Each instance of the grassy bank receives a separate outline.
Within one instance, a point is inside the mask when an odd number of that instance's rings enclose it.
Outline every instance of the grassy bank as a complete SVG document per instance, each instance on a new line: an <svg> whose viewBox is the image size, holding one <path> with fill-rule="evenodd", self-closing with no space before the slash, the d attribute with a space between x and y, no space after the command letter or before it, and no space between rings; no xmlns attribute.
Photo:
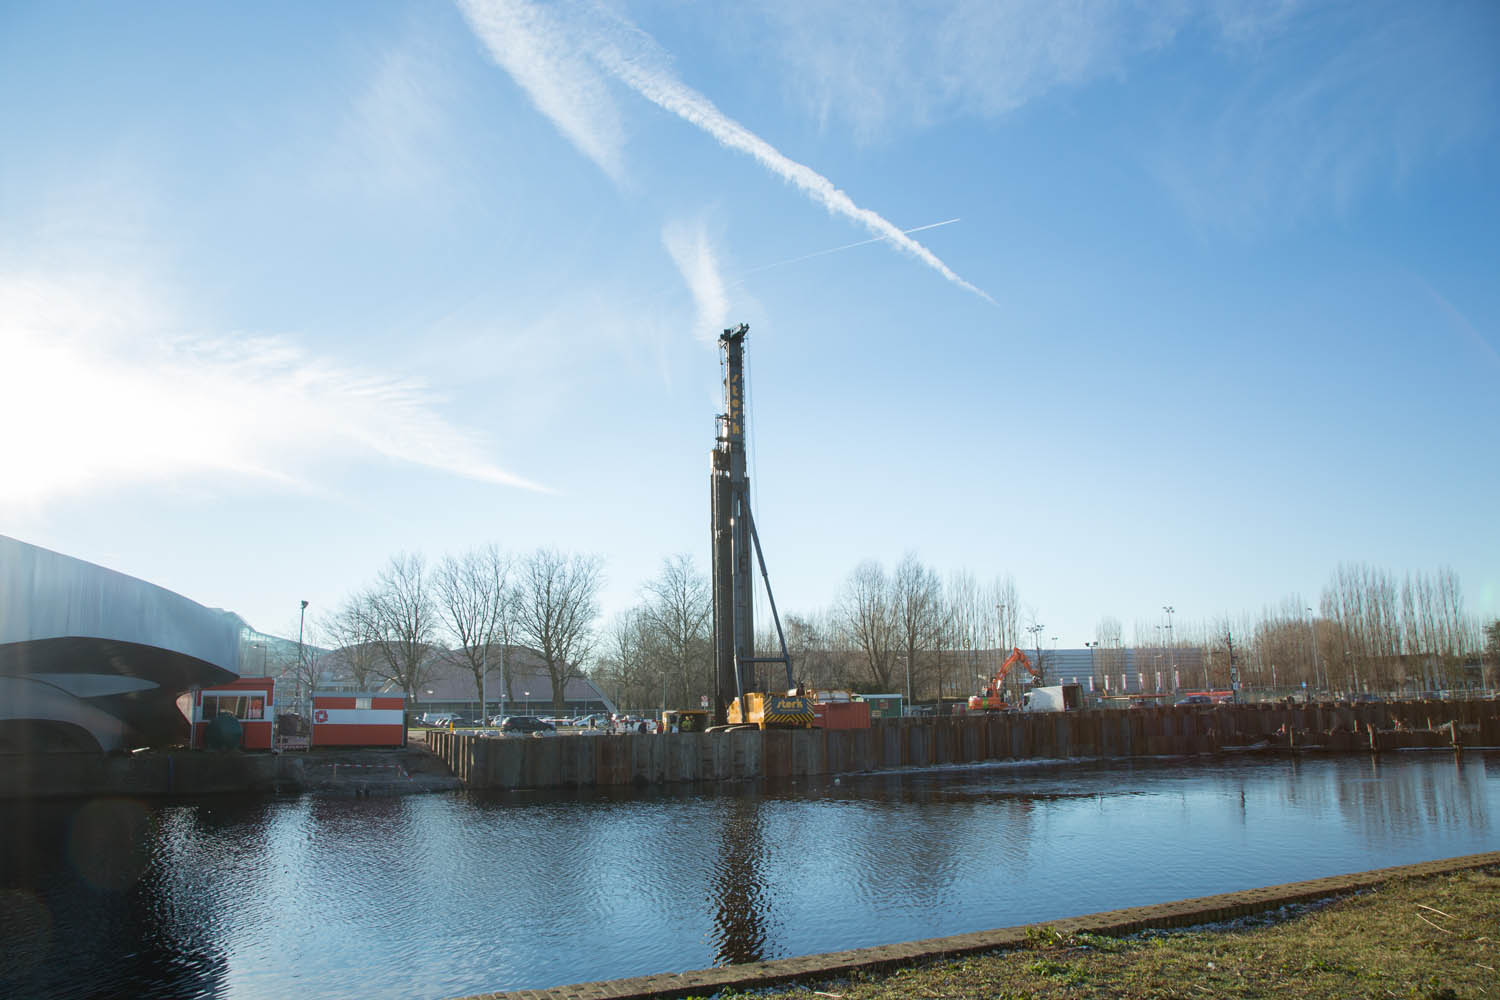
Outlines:
<svg viewBox="0 0 1500 1000"><path fill-rule="evenodd" d="M1042 927L1028 936L1025 948L927 964L893 972L752 995L808 999L816 995L844 1000L891 1000L911 998L987 998L1057 1000L1080 998L1352 998L1419 998L1423 1000L1500 997L1500 868L1395 882L1321 904L1295 907L1260 917L1177 931L1150 932L1119 939L1089 935L1061 936Z"/></svg>

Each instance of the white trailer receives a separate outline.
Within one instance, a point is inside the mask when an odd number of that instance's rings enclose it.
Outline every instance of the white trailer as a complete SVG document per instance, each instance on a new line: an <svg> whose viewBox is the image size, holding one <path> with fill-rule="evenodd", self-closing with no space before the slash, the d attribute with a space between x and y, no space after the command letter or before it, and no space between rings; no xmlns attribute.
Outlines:
<svg viewBox="0 0 1500 1000"><path fill-rule="evenodd" d="M1083 708L1083 694L1081 685L1075 683L1049 686L1033 687L1023 695L1021 709L1025 712L1059 712L1077 710Z"/></svg>

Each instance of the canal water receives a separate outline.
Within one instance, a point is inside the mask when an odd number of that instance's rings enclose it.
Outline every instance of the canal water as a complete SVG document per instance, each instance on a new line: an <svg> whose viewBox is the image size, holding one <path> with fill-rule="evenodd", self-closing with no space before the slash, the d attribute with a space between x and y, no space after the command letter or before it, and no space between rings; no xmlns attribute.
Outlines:
<svg viewBox="0 0 1500 1000"><path fill-rule="evenodd" d="M1500 752L1470 752L1458 762L1449 754L1005 765L857 776L781 785L739 784L670 792L434 795L368 800L313 798L154 804L122 799L6 805L0 828L0 997L439 997L705 967L951 934L1485 851L1500 848Z"/></svg>

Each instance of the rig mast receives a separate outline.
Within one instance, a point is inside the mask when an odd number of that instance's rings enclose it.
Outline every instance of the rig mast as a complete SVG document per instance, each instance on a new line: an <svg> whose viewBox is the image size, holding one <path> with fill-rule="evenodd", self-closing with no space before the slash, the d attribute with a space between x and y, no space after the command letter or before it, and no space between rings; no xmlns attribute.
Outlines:
<svg viewBox="0 0 1500 1000"><path fill-rule="evenodd" d="M781 663L785 666L788 690L794 686L784 637L751 512L745 443L744 343L749 325L724 330L719 338L724 374L724 412L717 417L716 440L711 456L711 528L716 689L713 723L723 725L727 720L730 703L750 692L763 690L756 680L757 663ZM752 545L763 578L780 645L781 656L756 658L753 613Z"/></svg>

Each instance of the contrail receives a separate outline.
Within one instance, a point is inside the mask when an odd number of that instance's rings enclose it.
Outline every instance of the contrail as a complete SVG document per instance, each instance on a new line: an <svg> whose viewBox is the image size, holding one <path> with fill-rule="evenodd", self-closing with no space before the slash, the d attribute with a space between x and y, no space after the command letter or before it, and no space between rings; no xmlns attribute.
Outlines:
<svg viewBox="0 0 1500 1000"><path fill-rule="evenodd" d="M587 60L649 101L707 133L724 148L744 153L830 211L852 220L937 271L950 282L994 304L992 296L957 275L936 255L877 213L856 204L849 195L813 169L790 158L717 108L708 98L680 81L666 68L667 58L652 38L622 16L595 4L543 6L521 0L458 0L467 21L493 57L530 95L533 102L574 144L613 177L618 167L615 157L619 142L611 100Z"/></svg>
<svg viewBox="0 0 1500 1000"><path fill-rule="evenodd" d="M745 153L831 211L856 221L880 238L886 239L940 273L951 282L996 305L994 298L955 273L933 253L874 211L859 207L850 197L827 178L805 165L791 160L768 143L720 111L709 99L662 72L649 70L640 62L627 59L612 46L608 46L596 56L605 69L653 103L675 114L706 132L724 147Z"/></svg>
<svg viewBox="0 0 1500 1000"><path fill-rule="evenodd" d="M742 273L736 281L757 273L862 246L880 242L888 242L888 237L878 236L832 248L818 251L750 269ZM906 234L919 232L959 222L961 218L954 218L901 231Z"/></svg>

